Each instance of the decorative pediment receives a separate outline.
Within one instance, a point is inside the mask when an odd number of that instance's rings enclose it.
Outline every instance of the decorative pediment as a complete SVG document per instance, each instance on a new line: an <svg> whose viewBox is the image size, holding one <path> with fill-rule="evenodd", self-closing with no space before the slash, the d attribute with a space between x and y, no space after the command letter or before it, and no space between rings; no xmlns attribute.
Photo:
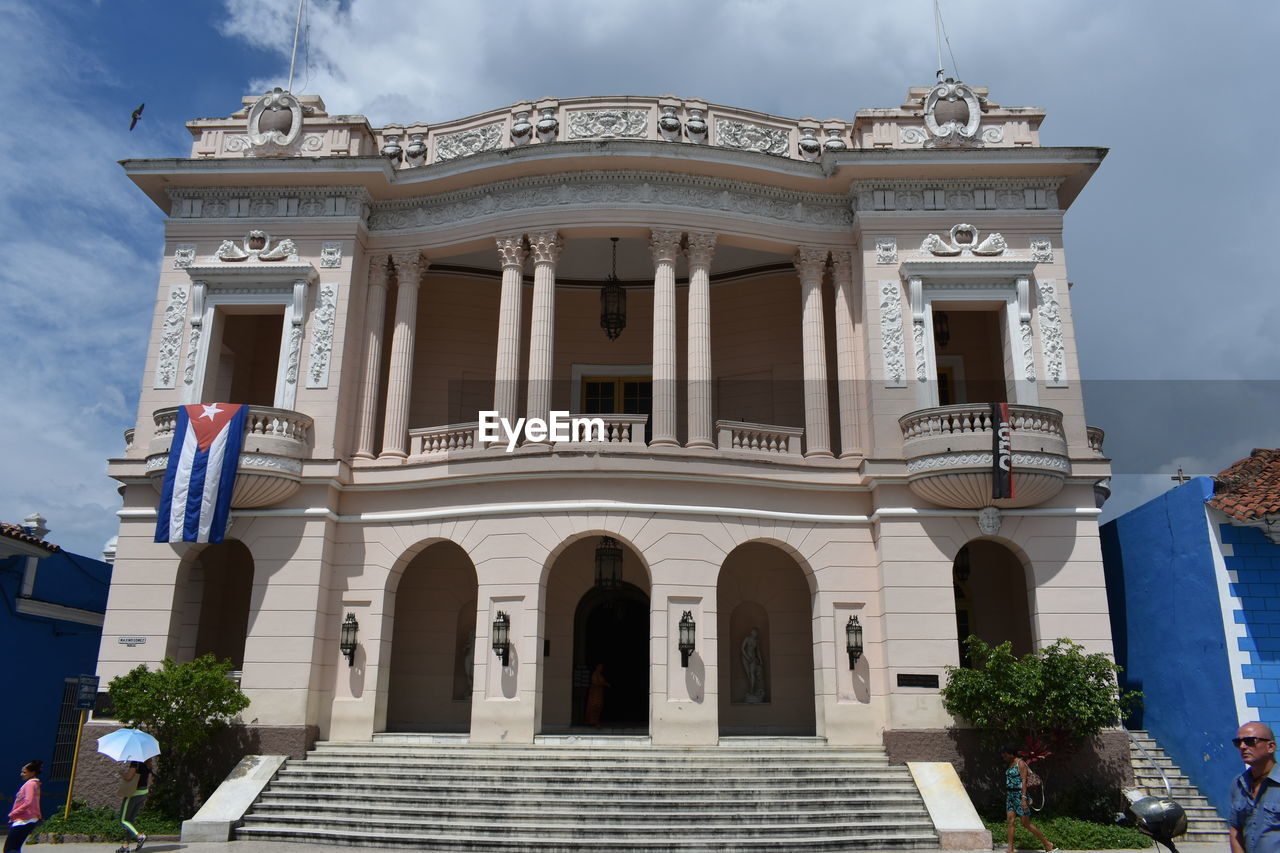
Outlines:
<svg viewBox="0 0 1280 853"><path fill-rule="evenodd" d="M920 247L920 253L941 257L952 257L966 255L972 255L988 257L1001 255L1009 248L1001 233L993 232L979 242L979 230L968 223L961 223L952 227L949 232L949 240L945 240L940 236L932 233L926 236Z"/></svg>
<svg viewBox="0 0 1280 853"><path fill-rule="evenodd" d="M262 230L255 229L248 232L239 246L232 240L223 240L210 261L234 262L251 261L297 263L299 259L295 243L290 239L282 239L273 247L271 235Z"/></svg>

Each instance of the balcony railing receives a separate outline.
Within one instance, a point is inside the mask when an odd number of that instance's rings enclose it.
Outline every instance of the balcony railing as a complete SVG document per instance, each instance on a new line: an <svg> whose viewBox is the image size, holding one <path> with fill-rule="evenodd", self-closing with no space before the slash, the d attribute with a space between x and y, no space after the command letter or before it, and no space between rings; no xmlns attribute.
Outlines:
<svg viewBox="0 0 1280 853"><path fill-rule="evenodd" d="M803 428L796 428L727 420L716 420L717 444L719 449L751 452L778 456L801 457L801 442L804 432Z"/></svg>
<svg viewBox="0 0 1280 853"><path fill-rule="evenodd" d="M926 409L911 413L900 419L904 442L914 439L972 433L990 433L993 427L989 404L962 404L951 406ZM1010 410L1010 424L1016 432L1041 434L1061 438L1063 434L1062 413L1056 410L1038 407L1011 405Z"/></svg>
<svg viewBox="0 0 1280 853"><path fill-rule="evenodd" d="M1104 455L1103 445L1105 436L1105 432L1100 428L1093 426L1087 426L1086 429L1088 443L1090 450L1099 455Z"/></svg>

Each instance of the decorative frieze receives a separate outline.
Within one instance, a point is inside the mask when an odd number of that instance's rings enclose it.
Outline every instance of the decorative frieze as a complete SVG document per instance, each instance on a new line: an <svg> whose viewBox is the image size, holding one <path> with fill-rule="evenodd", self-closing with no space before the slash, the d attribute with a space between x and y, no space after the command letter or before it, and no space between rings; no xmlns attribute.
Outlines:
<svg viewBox="0 0 1280 853"><path fill-rule="evenodd" d="M920 457L907 460L907 474L913 474L944 469L969 468L973 467L988 468L992 465L992 452L955 452ZM1070 474L1070 463L1068 458L1058 454L1033 452L1017 452L1012 455L1013 468L1029 468L1058 471Z"/></svg>
<svg viewBox="0 0 1280 853"><path fill-rule="evenodd" d="M342 249L343 245L341 241L327 241L322 244L320 259L320 268L340 268L342 259Z"/></svg>
<svg viewBox="0 0 1280 853"><path fill-rule="evenodd" d="M185 321L188 294L186 286L175 286L170 289L168 303L165 310L160 346L153 387L157 389L173 389L176 385L178 360L181 347L182 332Z"/></svg>
<svg viewBox="0 0 1280 853"><path fill-rule="evenodd" d="M173 269L183 269L189 267L195 260L197 248L196 244L186 243L181 244L176 244L174 249L173 264Z"/></svg>
<svg viewBox="0 0 1280 853"><path fill-rule="evenodd" d="M878 237L875 242L878 264L894 264L898 263L898 259L896 239L891 237Z"/></svg>
<svg viewBox="0 0 1280 853"><path fill-rule="evenodd" d="M1051 387L1062 387L1067 385L1065 370L1065 351L1060 306L1056 294L1056 281L1051 279L1037 281L1038 295L1038 317L1047 385Z"/></svg>
<svg viewBox="0 0 1280 853"><path fill-rule="evenodd" d="M167 190L171 203L171 219L229 219L289 217L355 217L363 219L368 213L369 192L362 188L340 187L291 188L282 193L281 188L176 188Z"/></svg>
<svg viewBox="0 0 1280 853"><path fill-rule="evenodd" d="M602 110L576 110L568 112L569 137L573 139L592 138L645 138L648 134L648 111L631 109L606 109Z"/></svg>
<svg viewBox="0 0 1280 853"><path fill-rule="evenodd" d="M333 284L322 284L318 291L316 305L313 313L309 357L308 388L327 388L328 384L336 317L337 286Z"/></svg>
<svg viewBox="0 0 1280 853"><path fill-rule="evenodd" d="M1054 259L1052 245L1051 241L1047 240L1032 240L1030 244L1032 255L1032 260L1038 263L1051 263Z"/></svg>
<svg viewBox="0 0 1280 853"><path fill-rule="evenodd" d="M905 387L906 372L904 335L900 290L898 281L894 280L881 281L880 322L886 387Z"/></svg>
<svg viewBox="0 0 1280 853"><path fill-rule="evenodd" d="M715 122L715 140L717 145L742 150L753 151L781 156L788 156L789 152L788 142L790 134L786 129L769 127L747 122L718 118Z"/></svg>
<svg viewBox="0 0 1280 853"><path fill-rule="evenodd" d="M442 162L502 148L502 137L503 123L498 122L454 133L439 136L436 141L437 148L436 161Z"/></svg>
<svg viewBox="0 0 1280 853"><path fill-rule="evenodd" d="M874 181L854 181L851 193L855 211L958 211L1058 209L1057 190L1061 183L1059 178L1006 178L1002 179L894 179Z"/></svg>
<svg viewBox="0 0 1280 853"><path fill-rule="evenodd" d="M670 174L638 172L590 172L573 175L552 175L501 182L421 199L376 204L368 222L371 232L398 231L505 216L554 207L597 207L612 209L630 206L717 212L770 223L782 222L835 231L846 231L852 224L852 215L843 196L788 191L744 182Z"/></svg>

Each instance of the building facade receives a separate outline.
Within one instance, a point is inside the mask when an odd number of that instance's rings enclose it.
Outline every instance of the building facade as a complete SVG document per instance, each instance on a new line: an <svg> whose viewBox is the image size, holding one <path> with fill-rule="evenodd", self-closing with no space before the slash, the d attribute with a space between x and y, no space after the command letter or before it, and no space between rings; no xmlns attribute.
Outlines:
<svg viewBox="0 0 1280 853"><path fill-rule="evenodd" d="M137 423L109 472L127 487L99 668L105 680L140 664L210 652L233 660L252 704L245 723L292 745L400 731L465 733L472 742L524 742L593 725L650 737L654 744L709 744L733 734L816 735L833 744L882 744L888 733L947 727L938 692L967 632L1025 651L1068 635L1093 651L1112 651L1094 496L1110 467L1083 412L1063 243L1063 216L1106 152L1040 145L1041 110L999 107L984 90L949 81L911 91L899 108L860 110L852 122L796 120L674 97L544 99L440 124L373 127L361 116L329 115L319 98L272 91L224 119L193 120L190 158L125 162L127 174L167 213L166 242ZM154 543L157 494L179 404L240 402L251 405L228 538L220 544ZM1015 497L992 500L993 402L1008 403ZM598 417L601 432L541 431L535 421ZM607 685L598 720L588 706L597 665Z"/></svg>

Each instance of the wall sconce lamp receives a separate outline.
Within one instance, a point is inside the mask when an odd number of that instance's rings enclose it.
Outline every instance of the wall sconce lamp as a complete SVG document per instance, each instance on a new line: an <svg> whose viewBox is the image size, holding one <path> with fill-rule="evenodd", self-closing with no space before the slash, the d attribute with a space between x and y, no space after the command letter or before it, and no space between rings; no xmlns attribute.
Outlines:
<svg viewBox="0 0 1280 853"><path fill-rule="evenodd" d="M495 653L501 660L503 667L507 666L509 662L510 642L510 620L507 612L499 611L492 625L492 646Z"/></svg>
<svg viewBox="0 0 1280 853"><path fill-rule="evenodd" d="M602 536L595 552L595 586L605 589L612 589L619 585L622 569L623 551L618 541L612 537Z"/></svg>
<svg viewBox="0 0 1280 853"><path fill-rule="evenodd" d="M863 629L855 615L851 615L846 625L846 642L850 668L854 669L864 650Z"/></svg>
<svg viewBox="0 0 1280 853"><path fill-rule="evenodd" d="M949 319L946 312L938 311L933 312L933 326L935 341L939 348L946 348L949 344L951 337L949 326Z"/></svg>
<svg viewBox="0 0 1280 853"><path fill-rule="evenodd" d="M678 646L682 659L682 667L687 669L690 656L695 649L695 634L696 624L690 611L684 611L679 623Z"/></svg>
<svg viewBox="0 0 1280 853"><path fill-rule="evenodd" d="M959 550L953 564L953 581L963 584L968 580L971 574L971 561L968 545L966 545Z"/></svg>
<svg viewBox="0 0 1280 853"><path fill-rule="evenodd" d="M349 667L354 665L354 655L359 625L353 613L348 613L341 626L340 635L340 650L348 661Z"/></svg>

